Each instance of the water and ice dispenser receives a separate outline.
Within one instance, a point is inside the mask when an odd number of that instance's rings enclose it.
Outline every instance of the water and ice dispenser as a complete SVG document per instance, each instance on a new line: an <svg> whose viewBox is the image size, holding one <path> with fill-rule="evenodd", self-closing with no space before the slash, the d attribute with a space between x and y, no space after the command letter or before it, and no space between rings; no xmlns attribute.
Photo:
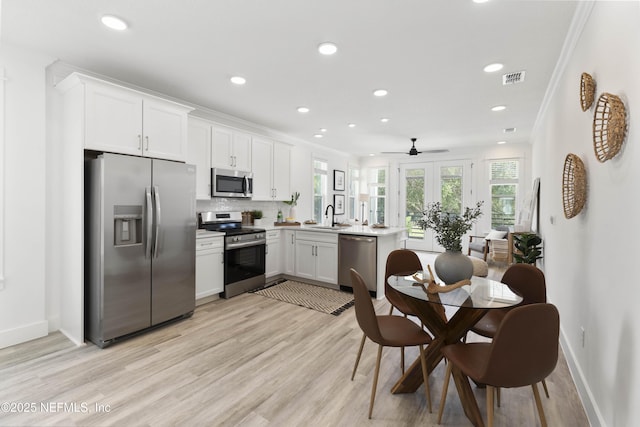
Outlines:
<svg viewBox="0 0 640 427"><path fill-rule="evenodd" d="M142 230L143 206L138 206L116 205L114 208L114 246L129 246L142 244Z"/></svg>

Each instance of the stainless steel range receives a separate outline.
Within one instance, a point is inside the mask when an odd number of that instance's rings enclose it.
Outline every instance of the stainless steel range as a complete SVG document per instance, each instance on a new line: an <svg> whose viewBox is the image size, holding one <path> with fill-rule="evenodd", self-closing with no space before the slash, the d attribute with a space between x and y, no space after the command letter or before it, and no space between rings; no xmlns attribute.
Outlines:
<svg viewBox="0 0 640 427"><path fill-rule="evenodd" d="M224 287L223 298L228 298L265 286L266 239L266 230L258 228L242 227L242 212L200 212L198 216L199 228L225 233L224 268Z"/></svg>

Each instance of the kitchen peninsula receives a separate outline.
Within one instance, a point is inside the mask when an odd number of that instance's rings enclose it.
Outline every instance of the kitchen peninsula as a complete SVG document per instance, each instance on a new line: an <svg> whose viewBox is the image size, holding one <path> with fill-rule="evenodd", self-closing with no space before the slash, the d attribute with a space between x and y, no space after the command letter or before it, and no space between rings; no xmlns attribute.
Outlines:
<svg viewBox="0 0 640 427"><path fill-rule="evenodd" d="M384 295L384 280L386 260L389 253L394 250L403 247L407 236L405 228L395 227L377 228L359 225L347 226L334 226L312 225L290 226L285 225L267 227L268 233L275 234L279 233L280 249L275 251L269 250L267 256L267 265L271 262L276 264L275 270L280 274L267 278L271 280L281 277L302 280L313 283L334 288L345 287L338 281L338 271L340 263L344 261L344 257L339 256L338 244L340 235L351 236L374 237L375 247L375 258L369 262L375 263L375 288L373 283L369 284L377 299L382 299Z"/></svg>

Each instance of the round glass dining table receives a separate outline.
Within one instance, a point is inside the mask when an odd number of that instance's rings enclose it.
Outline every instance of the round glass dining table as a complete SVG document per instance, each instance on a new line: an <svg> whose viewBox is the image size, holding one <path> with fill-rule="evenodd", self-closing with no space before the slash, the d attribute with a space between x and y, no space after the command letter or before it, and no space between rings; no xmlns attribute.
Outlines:
<svg viewBox="0 0 640 427"><path fill-rule="evenodd" d="M443 358L441 350L443 346L459 342L466 334L489 310L509 308L522 302L522 297L513 292L506 284L486 278L474 276L471 279L471 285L466 285L447 292L427 293L426 284L422 285L410 275L391 275L386 282L395 290L433 335L434 339L425 350L427 368L430 373ZM453 376L465 413L474 425L483 425L483 421L468 379L459 369L453 369ZM418 357L392 388L392 393L403 393L414 392L423 382L421 363ZM457 309L451 318L447 319L442 306L456 307ZM425 272L417 272L419 279L424 279Z"/></svg>

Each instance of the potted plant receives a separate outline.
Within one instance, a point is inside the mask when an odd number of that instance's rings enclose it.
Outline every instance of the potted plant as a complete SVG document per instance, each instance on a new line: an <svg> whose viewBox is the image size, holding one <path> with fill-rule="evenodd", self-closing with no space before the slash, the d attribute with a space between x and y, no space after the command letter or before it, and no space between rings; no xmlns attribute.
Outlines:
<svg viewBox="0 0 640 427"><path fill-rule="evenodd" d="M444 211L441 202L430 203L422 213L424 217L416 222L424 229L432 229L439 244L445 248L445 252L437 256L434 265L437 276L447 284L451 284L464 279L469 279L473 272L473 265L470 259L462 253L462 236L471 229L473 225L482 214L483 201L479 201L474 208L466 207L462 214Z"/></svg>
<svg viewBox="0 0 640 427"><path fill-rule="evenodd" d="M295 207L297 206L297 202L300 196L300 192L296 192L291 195L291 200L287 201L284 201L284 203L290 206L290 210L289 215L286 220L293 221L294 221L296 217L296 212Z"/></svg>
<svg viewBox="0 0 640 427"><path fill-rule="evenodd" d="M263 225L262 224L263 212L260 210L253 210L251 213L251 217L252 215L254 225L259 226Z"/></svg>
<svg viewBox="0 0 640 427"><path fill-rule="evenodd" d="M536 233L517 233L513 235L515 249L517 250L512 253L516 263L520 263L535 264L537 259L542 258L542 251L541 246L542 240Z"/></svg>

